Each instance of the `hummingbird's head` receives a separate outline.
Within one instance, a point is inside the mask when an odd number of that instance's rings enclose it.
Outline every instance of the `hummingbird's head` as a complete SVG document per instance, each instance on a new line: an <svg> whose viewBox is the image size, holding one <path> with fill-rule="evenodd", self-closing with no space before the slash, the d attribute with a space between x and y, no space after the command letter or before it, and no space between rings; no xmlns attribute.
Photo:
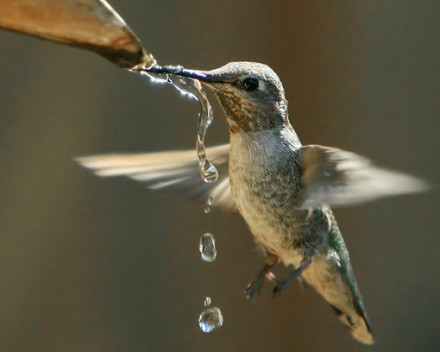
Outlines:
<svg viewBox="0 0 440 352"><path fill-rule="evenodd" d="M273 128L284 125L288 122L287 113L287 103L281 81L275 72L268 66L263 64L250 62L232 62L220 68L210 71L206 73L208 78L213 78L218 82L205 82L214 92L218 98L227 116L231 131L236 132L241 131L250 132Z"/></svg>
<svg viewBox="0 0 440 352"><path fill-rule="evenodd" d="M242 131L247 132L253 132L280 127L288 124L287 103L281 81L275 72L268 66L260 63L246 62L232 62L220 68L210 71L199 71L187 70L182 68L172 73L177 75L194 78L199 80L212 89L219 100L227 116L231 131L235 133Z"/></svg>

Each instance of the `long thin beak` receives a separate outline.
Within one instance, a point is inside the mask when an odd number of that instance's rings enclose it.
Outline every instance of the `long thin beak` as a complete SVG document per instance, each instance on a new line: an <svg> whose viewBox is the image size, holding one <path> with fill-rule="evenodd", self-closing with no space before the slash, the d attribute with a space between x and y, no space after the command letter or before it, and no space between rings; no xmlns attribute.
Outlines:
<svg viewBox="0 0 440 352"><path fill-rule="evenodd" d="M222 81L217 77L201 71L195 70L188 70L180 66L160 66L154 65L144 70L147 72L159 74L168 74L186 77L193 78L206 83L222 83Z"/></svg>

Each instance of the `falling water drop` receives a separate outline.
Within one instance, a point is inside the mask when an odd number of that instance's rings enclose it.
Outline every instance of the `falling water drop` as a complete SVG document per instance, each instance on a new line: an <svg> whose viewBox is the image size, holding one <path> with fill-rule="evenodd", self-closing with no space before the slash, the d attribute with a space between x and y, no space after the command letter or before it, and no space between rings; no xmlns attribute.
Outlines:
<svg viewBox="0 0 440 352"><path fill-rule="evenodd" d="M206 333L209 333L223 325L223 318L221 310L217 307L211 307L213 308L208 308L203 311L200 315L199 318L199 325L202 331Z"/></svg>
<svg viewBox="0 0 440 352"><path fill-rule="evenodd" d="M210 297L206 297L204 301L204 307L208 307L210 306L212 301Z"/></svg>
<svg viewBox="0 0 440 352"><path fill-rule="evenodd" d="M209 197L206 202L206 205L203 210L205 214L209 214L211 211L211 206L213 205L214 199L212 195L210 196Z"/></svg>
<svg viewBox="0 0 440 352"><path fill-rule="evenodd" d="M202 260L206 262L212 262L216 259L217 253L217 251L215 245L215 238L212 234L208 233L204 233L206 234L203 234L200 240L199 248L201 255Z"/></svg>

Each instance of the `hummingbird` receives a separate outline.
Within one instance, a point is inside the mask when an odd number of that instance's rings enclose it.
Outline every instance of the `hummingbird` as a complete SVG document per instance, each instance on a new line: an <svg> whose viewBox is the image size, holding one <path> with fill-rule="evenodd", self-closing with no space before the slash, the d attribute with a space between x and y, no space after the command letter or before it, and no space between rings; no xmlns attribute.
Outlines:
<svg viewBox="0 0 440 352"><path fill-rule="evenodd" d="M292 280L301 277L310 285L328 302L355 339L366 344L372 344L374 340L369 320L350 261L349 254L331 207L357 204L388 196L424 191L429 188L426 183L414 177L375 166L370 160L354 153L335 148L318 145L302 145L288 118L288 106L283 86L277 74L266 64L248 62L232 62L220 68L209 71L188 70L183 68L152 67L151 72L166 73L198 80L211 89L224 110L230 133L230 144L207 148L207 153L216 165L227 167L216 184L208 184L202 181L198 173L198 160L193 150L135 154L112 154L77 158L78 162L101 176L127 176L135 180L144 182L152 189L172 187L193 197L211 195L214 200L213 206L218 206L226 210L239 213L244 219L265 258L265 264L246 288L245 295L249 300L259 293L266 277L274 282L273 295L279 295ZM294 269L285 280L277 280L271 270L280 262Z"/></svg>

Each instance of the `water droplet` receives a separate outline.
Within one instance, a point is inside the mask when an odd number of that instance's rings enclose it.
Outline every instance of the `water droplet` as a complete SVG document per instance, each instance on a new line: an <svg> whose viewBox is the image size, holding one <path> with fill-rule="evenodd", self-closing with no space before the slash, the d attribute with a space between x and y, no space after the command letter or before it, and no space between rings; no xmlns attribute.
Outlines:
<svg viewBox="0 0 440 352"><path fill-rule="evenodd" d="M212 301L210 297L206 297L204 301L204 307L208 307L210 306Z"/></svg>
<svg viewBox="0 0 440 352"><path fill-rule="evenodd" d="M215 238L212 234L208 233L204 233L206 234L203 234L200 240L199 250L200 250L202 260L206 262L212 262L216 259L217 253L217 251L215 245Z"/></svg>
<svg viewBox="0 0 440 352"><path fill-rule="evenodd" d="M207 199L207 204L208 206L212 206L214 199L214 197L213 196L209 196L208 201Z"/></svg>
<svg viewBox="0 0 440 352"><path fill-rule="evenodd" d="M202 156L204 159L199 162L199 167L201 175L201 176L206 183L213 183L217 181L218 177L218 172L215 166L209 162L206 158L206 156ZM200 158L200 153L199 156Z"/></svg>
<svg viewBox="0 0 440 352"><path fill-rule="evenodd" d="M202 331L206 333L209 333L223 325L223 317L221 312L219 308L217 307L211 307L213 308L208 308L206 309L200 314L199 319L199 325Z"/></svg>
<svg viewBox="0 0 440 352"><path fill-rule="evenodd" d="M211 210L210 206L206 206L203 211L204 211L205 214L209 214Z"/></svg>

